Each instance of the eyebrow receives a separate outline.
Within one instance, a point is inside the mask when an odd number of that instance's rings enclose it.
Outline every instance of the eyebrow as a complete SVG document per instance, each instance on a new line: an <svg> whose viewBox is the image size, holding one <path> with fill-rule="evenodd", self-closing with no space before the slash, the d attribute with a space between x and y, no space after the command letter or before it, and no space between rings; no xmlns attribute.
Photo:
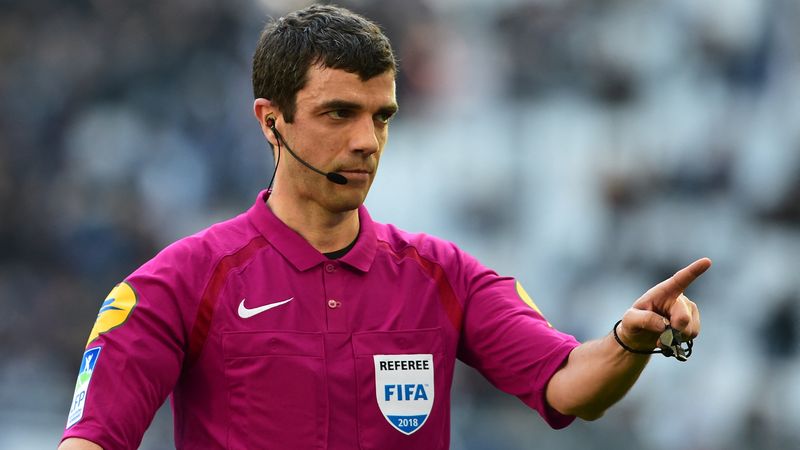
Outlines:
<svg viewBox="0 0 800 450"><path fill-rule="evenodd" d="M359 111L364 109L363 105L358 103L339 99L334 99L321 103L316 109L320 111L329 110L342 109ZM399 109L398 104L392 103L387 105L383 106L378 109L377 113L381 114L392 115L396 113Z"/></svg>

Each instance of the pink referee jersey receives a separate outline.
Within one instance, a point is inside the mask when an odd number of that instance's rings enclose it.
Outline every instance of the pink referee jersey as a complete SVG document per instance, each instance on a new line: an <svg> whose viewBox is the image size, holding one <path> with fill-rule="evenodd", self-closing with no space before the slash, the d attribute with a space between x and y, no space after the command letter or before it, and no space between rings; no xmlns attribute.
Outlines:
<svg viewBox="0 0 800 450"><path fill-rule="evenodd" d="M341 259L329 260L273 215L265 203L268 193L263 191L248 212L173 244L117 285L103 304L84 355L64 437L82 437L109 449L137 448L158 407L171 395L177 449L448 449L450 425L450 393L456 357L478 370L499 389L518 397L555 428L567 426L575 417L561 415L545 404L545 385L578 342L551 327L516 280L498 275L452 244L424 234L412 234L372 221L365 207L359 208L360 230L356 245Z"/></svg>

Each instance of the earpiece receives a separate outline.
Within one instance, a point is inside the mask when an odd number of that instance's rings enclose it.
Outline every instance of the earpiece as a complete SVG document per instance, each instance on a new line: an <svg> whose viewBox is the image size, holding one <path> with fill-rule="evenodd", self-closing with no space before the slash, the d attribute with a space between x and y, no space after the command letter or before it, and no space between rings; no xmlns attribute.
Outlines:
<svg viewBox="0 0 800 450"><path fill-rule="evenodd" d="M268 128L273 129L275 126L275 119L270 116L265 116L265 123Z"/></svg>

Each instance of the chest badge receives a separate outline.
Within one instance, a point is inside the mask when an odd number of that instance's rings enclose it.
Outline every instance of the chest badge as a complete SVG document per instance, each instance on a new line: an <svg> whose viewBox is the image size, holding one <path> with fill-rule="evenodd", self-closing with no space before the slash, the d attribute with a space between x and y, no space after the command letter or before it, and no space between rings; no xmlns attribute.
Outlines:
<svg viewBox="0 0 800 450"><path fill-rule="evenodd" d="M402 355L374 355L376 396L377 402L382 413L389 423L396 429L404 434L409 435L421 428L429 416L433 404L435 391L434 386L434 367L432 354L406 354Z"/></svg>

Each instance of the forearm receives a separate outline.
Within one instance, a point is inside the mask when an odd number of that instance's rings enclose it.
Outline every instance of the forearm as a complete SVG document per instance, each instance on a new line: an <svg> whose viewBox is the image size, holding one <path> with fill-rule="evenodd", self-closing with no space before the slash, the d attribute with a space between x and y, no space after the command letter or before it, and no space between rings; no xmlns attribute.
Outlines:
<svg viewBox="0 0 800 450"><path fill-rule="evenodd" d="M102 448L96 444L90 441L78 438L69 438L64 440L58 448L58 450L102 450Z"/></svg>
<svg viewBox="0 0 800 450"><path fill-rule="evenodd" d="M564 414L574 415L586 420L594 420L602 416L605 411L624 396L636 381L649 360L650 356L631 353L624 350L610 334L601 339L587 342L574 349L561 369L553 375L546 389L546 398L551 407Z"/></svg>

